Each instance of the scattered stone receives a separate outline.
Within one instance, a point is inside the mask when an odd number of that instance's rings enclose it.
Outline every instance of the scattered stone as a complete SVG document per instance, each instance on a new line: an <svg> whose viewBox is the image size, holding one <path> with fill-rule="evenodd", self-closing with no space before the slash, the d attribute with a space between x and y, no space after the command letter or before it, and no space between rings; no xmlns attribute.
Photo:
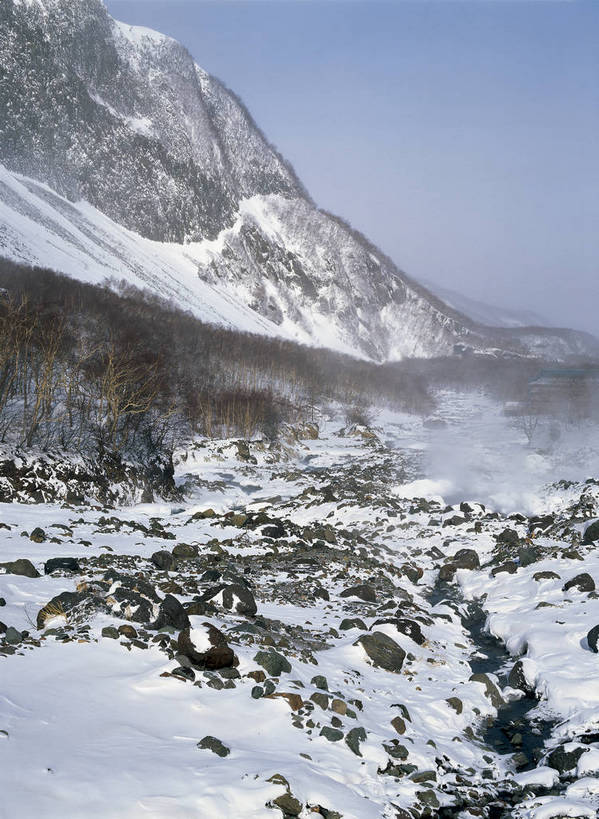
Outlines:
<svg viewBox="0 0 599 819"><path fill-rule="evenodd" d="M586 527L583 537L582 541L583 545L592 545L594 542L599 541L599 519Z"/></svg>
<svg viewBox="0 0 599 819"><path fill-rule="evenodd" d="M5 573L10 574L32 578L36 578L40 577L40 573L35 568L31 561L24 558L23 558L3 563L0 563L0 569L4 569Z"/></svg>
<svg viewBox="0 0 599 819"><path fill-rule="evenodd" d="M320 732L320 736L324 736L327 740L331 742L335 742L339 741L343 739L344 735L342 731L328 726L324 726Z"/></svg>
<svg viewBox="0 0 599 819"><path fill-rule="evenodd" d="M575 747L567 751L564 745L560 745L549 754L546 761L548 765L556 770L562 775L572 770L576 767L581 756L590 749L583 747Z"/></svg>
<svg viewBox="0 0 599 819"><path fill-rule="evenodd" d="M160 605L158 616L153 626L156 630L167 626L171 626L176 629L185 629L190 627L190 623L188 615L182 604L172 594L167 594Z"/></svg>
<svg viewBox="0 0 599 819"><path fill-rule="evenodd" d="M354 727L349 731L345 737L345 742L353 753L358 756L362 756L360 749L360 743L366 741L366 730L362 727Z"/></svg>
<svg viewBox="0 0 599 819"><path fill-rule="evenodd" d="M111 626L107 626L102 628L101 635L103 637L113 639L119 639L119 632L116 627Z"/></svg>
<svg viewBox="0 0 599 819"><path fill-rule="evenodd" d="M273 804L280 808L285 816L293 816L291 817L299 816L302 810L302 803L289 793L285 793L273 800Z"/></svg>
<svg viewBox="0 0 599 819"><path fill-rule="evenodd" d="M225 587L222 591L222 604L225 609L244 615L252 616L257 613L257 606L253 595L247 587L237 584L232 584Z"/></svg>
<svg viewBox="0 0 599 819"><path fill-rule="evenodd" d="M501 573L505 573L514 574L517 570L518 567L515 561L509 560L496 567L494 567L491 571L492 576L495 576Z"/></svg>
<svg viewBox="0 0 599 819"><path fill-rule="evenodd" d="M178 559L192 559L197 557L199 551L197 546L192 545L184 543L179 543L174 546L172 553L173 556Z"/></svg>
<svg viewBox="0 0 599 819"><path fill-rule="evenodd" d="M366 631L367 627L363 620L359 618L344 618L341 622L339 626L339 630L349 630L354 628Z"/></svg>
<svg viewBox="0 0 599 819"><path fill-rule="evenodd" d="M56 557L48 560L44 565L44 574L50 574L57 570L77 573L81 572L81 568L77 559L72 557Z"/></svg>
<svg viewBox="0 0 599 819"><path fill-rule="evenodd" d="M197 748L209 750L218 756L224 758L230 754L230 748L223 744L221 740L213 736L208 735L197 743Z"/></svg>
<svg viewBox="0 0 599 819"><path fill-rule="evenodd" d="M374 588L367 584L361 584L346 589L340 593L340 597L344 598L355 597L367 602L376 602L377 598L376 592Z"/></svg>
<svg viewBox="0 0 599 819"><path fill-rule="evenodd" d="M171 672L173 676L176 676L186 680L193 681L195 680L195 672L190 668L186 666L178 666Z"/></svg>
<svg viewBox="0 0 599 819"><path fill-rule="evenodd" d="M15 645L21 642L23 636L21 632L10 625L6 630L4 636L4 640L11 645Z"/></svg>
<svg viewBox="0 0 599 819"><path fill-rule="evenodd" d="M303 707L304 703L303 699L299 694L286 692L275 692L277 693L265 694L265 698L270 699L280 698L285 699L293 711L298 711Z"/></svg>
<svg viewBox="0 0 599 819"><path fill-rule="evenodd" d="M505 702L498 688L486 673L476 673L471 675L469 679L470 681L482 683L485 687L485 694L490 700L493 706L498 709L505 704Z"/></svg>
<svg viewBox="0 0 599 819"><path fill-rule="evenodd" d="M445 699L449 706L455 710L458 715L462 713L463 709L463 703L461 699L457 697L452 697Z"/></svg>
<svg viewBox="0 0 599 819"><path fill-rule="evenodd" d="M179 652L190 659L193 665L199 668L213 670L234 666L238 664L237 657L229 646L223 633L211 624L205 623L199 628L184 628L179 634L177 643Z"/></svg>
<svg viewBox="0 0 599 819"><path fill-rule="evenodd" d="M476 569L480 568L480 561L477 552L472 549L463 548L457 551L453 557L452 562L457 568L470 569Z"/></svg>
<svg viewBox="0 0 599 819"><path fill-rule="evenodd" d="M535 687L529 683L524 672L524 664L522 660L518 660L512 668L508 677L508 683L511 687L522 691L529 697L535 697Z"/></svg>
<svg viewBox="0 0 599 819"><path fill-rule="evenodd" d="M543 580L555 579L560 580L560 575L553 571L540 571L533 574L533 580L539 582Z"/></svg>
<svg viewBox="0 0 599 819"><path fill-rule="evenodd" d="M497 535L495 539L498 544L503 544L509 546L520 546L520 538L518 534L514 529L507 528Z"/></svg>
<svg viewBox="0 0 599 819"><path fill-rule="evenodd" d="M36 527L30 534L29 539L33 542L38 543L43 543L46 539L46 534L44 530L40 527Z"/></svg>
<svg viewBox="0 0 599 819"><path fill-rule="evenodd" d="M587 573L581 573L565 583L563 587L563 591L567 591L574 588L582 592L591 592L595 590L595 583L592 577Z"/></svg>
<svg viewBox="0 0 599 819"><path fill-rule="evenodd" d="M393 639L381 632L375 632L361 635L353 645L361 645L374 665L393 672L399 672L402 668L406 653Z"/></svg>
<svg viewBox="0 0 599 819"><path fill-rule="evenodd" d="M172 553L166 550L161 550L152 554L151 561L156 567L162 571L172 571L176 565L176 561Z"/></svg>
<svg viewBox="0 0 599 819"><path fill-rule="evenodd" d="M254 661L263 667L271 677L278 677L283 673L290 673L292 669L290 664L284 656L273 650L267 651L260 651L253 657Z"/></svg>
<svg viewBox="0 0 599 819"><path fill-rule="evenodd" d="M391 724L398 734L403 735L406 730L406 725L404 720L401 717L397 716L391 720Z"/></svg>
<svg viewBox="0 0 599 819"><path fill-rule="evenodd" d="M598 644L599 640L599 624L591 628L587 635L587 642L591 651L595 653L599 652Z"/></svg>

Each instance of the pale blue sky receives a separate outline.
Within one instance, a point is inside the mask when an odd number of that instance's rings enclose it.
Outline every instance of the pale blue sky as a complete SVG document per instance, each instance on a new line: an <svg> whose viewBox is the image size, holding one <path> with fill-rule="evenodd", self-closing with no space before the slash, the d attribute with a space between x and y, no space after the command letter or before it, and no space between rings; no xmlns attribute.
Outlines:
<svg viewBox="0 0 599 819"><path fill-rule="evenodd" d="M392 256L399 266L416 278L431 280L489 302L535 309L557 323L599 331L599 0L441 0L333 1L291 0L104 0L115 18L155 28L183 41L200 65L220 78L241 96L261 128L293 165L318 204L343 216Z"/></svg>

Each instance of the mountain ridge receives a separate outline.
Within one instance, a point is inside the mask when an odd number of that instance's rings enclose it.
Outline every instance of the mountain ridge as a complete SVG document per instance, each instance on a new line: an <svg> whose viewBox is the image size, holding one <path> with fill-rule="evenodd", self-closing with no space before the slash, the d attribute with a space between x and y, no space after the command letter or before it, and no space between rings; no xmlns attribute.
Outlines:
<svg viewBox="0 0 599 819"><path fill-rule="evenodd" d="M234 325L327 346L380 361L453 354L456 349L515 355L547 354L557 359L598 353L599 343L587 334L555 331L505 334L471 320L404 273L369 240L338 217L317 208L291 166L262 134L242 101L221 82L198 66L186 48L168 36L112 20L100 0L9 0L0 7L0 63L5 69L0 85L0 105L7 115L0 124L0 198L5 226L0 251L11 258L57 269L79 277L119 277L119 270L180 303ZM231 315L223 317L222 299L231 307Z"/></svg>

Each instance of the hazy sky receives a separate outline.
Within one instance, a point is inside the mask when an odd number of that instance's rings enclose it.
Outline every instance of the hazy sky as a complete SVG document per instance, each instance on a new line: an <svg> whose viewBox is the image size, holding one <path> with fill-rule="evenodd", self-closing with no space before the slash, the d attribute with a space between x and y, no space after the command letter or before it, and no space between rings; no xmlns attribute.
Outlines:
<svg viewBox="0 0 599 819"><path fill-rule="evenodd" d="M213 0L104 0L115 18L155 28L183 41L200 65L221 79L242 97L260 127L294 166L317 204L343 216L381 247L407 272L495 304L536 309L555 323L599 331L599 0L387 0L321 0Z"/></svg>

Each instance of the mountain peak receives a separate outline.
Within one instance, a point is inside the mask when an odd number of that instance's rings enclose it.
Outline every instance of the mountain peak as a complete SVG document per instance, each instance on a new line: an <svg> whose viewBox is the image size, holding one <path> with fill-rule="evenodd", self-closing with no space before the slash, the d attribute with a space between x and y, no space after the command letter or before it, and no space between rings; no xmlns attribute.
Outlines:
<svg viewBox="0 0 599 819"><path fill-rule="evenodd" d="M340 219L316 208L289 164L268 141L236 94L200 67L180 43L155 31L114 21L99 0L14 0L0 5L0 61L6 76L0 87L0 160L6 168L0 197L4 210L4 228L0 243L6 256L47 267L50 256L57 270L85 278L128 277L201 312L205 303L216 320L235 323L242 316L255 316L250 324L270 332L383 360L414 356L451 355L455 349L524 356L544 348L561 357L589 350L589 339L580 335L501 333L472 321L402 273L385 255ZM223 301L237 306L229 311Z"/></svg>

